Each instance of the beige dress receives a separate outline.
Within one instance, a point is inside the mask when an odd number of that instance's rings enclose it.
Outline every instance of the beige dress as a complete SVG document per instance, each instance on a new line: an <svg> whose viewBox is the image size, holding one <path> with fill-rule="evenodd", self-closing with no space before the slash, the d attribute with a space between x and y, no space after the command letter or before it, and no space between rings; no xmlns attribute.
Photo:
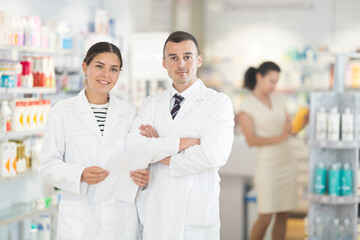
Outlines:
<svg viewBox="0 0 360 240"><path fill-rule="evenodd" d="M296 183L297 173L297 166L289 140L276 144L259 147L256 156L256 164L254 178L255 187L257 195L258 211L262 214L288 211L297 207L297 197L296 193L297 189ZM281 135L286 121L286 113L285 100L276 95L271 95L271 109L251 94L245 98L242 104L241 111L246 113L251 116L253 121L255 134L259 137L267 138Z"/></svg>

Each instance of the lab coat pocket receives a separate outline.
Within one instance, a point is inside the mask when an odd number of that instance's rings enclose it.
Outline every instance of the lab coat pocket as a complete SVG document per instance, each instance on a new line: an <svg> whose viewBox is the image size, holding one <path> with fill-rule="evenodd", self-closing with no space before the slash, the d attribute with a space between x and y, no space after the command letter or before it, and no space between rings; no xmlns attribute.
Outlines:
<svg viewBox="0 0 360 240"><path fill-rule="evenodd" d="M219 222L219 198L218 194L196 191L191 191L186 216L186 221L185 225L189 227L211 227L215 225Z"/></svg>
<svg viewBox="0 0 360 240"><path fill-rule="evenodd" d="M83 231L83 204L81 201L71 200L61 200L59 205L58 228L58 239L82 239Z"/></svg>

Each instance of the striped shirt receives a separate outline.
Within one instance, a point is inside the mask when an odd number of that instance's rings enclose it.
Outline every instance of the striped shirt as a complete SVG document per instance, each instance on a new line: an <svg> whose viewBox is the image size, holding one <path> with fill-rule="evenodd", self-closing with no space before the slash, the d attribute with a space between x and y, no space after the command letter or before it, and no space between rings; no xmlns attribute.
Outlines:
<svg viewBox="0 0 360 240"><path fill-rule="evenodd" d="M106 116L109 105L109 102L106 102L108 103L102 105L90 104L91 106L92 111L93 111L99 127L102 135L103 135L105 124Z"/></svg>

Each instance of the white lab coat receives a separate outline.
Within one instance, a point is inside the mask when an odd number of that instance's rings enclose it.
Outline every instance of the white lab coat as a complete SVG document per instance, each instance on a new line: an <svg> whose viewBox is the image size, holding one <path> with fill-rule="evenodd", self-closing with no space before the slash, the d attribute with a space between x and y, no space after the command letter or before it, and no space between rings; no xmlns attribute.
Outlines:
<svg viewBox="0 0 360 240"><path fill-rule="evenodd" d="M81 175L85 167L94 166L104 167L108 158L116 152L126 151L125 140L136 113L135 109L128 103L110 95L108 112L106 118L104 131L102 136L94 115L83 89L79 95L60 102L52 108L48 118L45 130L39 170L43 179L52 185L62 190L62 194L59 207L57 239L62 240L90 240L101 239L105 240L120 239L133 240L138 239L139 229L137 214L135 205L114 199L100 203L93 203L92 201L96 185L89 185L84 182L80 182Z"/></svg>
<svg viewBox="0 0 360 240"><path fill-rule="evenodd" d="M231 101L226 95L205 87L199 78L191 87L190 95L186 98L174 120L171 118L170 109L171 90L167 90L159 94L146 98L143 105L135 119L127 141L127 151L134 152L140 152L157 153L157 159L159 160L172 154L170 166L159 163L150 164L150 180L147 188L139 193L137 201L140 222L143 226L143 240L220 240L219 232L220 228L219 209L220 178L217 170L226 163L231 150L233 139L234 116ZM179 139L183 137L201 138L201 144L189 148L178 154ZM146 138L140 136L138 128L142 124L151 124L158 132L160 138Z"/></svg>

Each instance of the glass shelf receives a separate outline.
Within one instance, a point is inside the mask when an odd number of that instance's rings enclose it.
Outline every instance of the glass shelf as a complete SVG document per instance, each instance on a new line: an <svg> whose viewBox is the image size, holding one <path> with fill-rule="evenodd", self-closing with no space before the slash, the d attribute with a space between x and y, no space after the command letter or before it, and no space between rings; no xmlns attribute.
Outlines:
<svg viewBox="0 0 360 240"><path fill-rule="evenodd" d="M49 213L57 210L58 207L55 205L50 206L46 208L40 209L37 208L35 202L31 202L33 203L19 204L9 208L4 209L0 209L0 226L6 225L9 224L20 221L24 219L37 216L43 214Z"/></svg>
<svg viewBox="0 0 360 240"><path fill-rule="evenodd" d="M0 45L0 50L12 50L26 52L30 53L49 54L56 54L71 55L69 54L75 55L79 55L84 54L80 51L78 51L70 49L58 49L44 48L29 46L22 46L4 45Z"/></svg>
<svg viewBox="0 0 360 240"><path fill-rule="evenodd" d="M309 146L322 148L339 149L350 149L359 148L360 146L358 141L329 141L323 140L325 141L312 140L308 140L307 142Z"/></svg>
<svg viewBox="0 0 360 240"><path fill-rule="evenodd" d="M0 133L0 140L17 139L21 139L25 137L32 136L40 135L43 134L43 129L38 129L36 130L22 131L16 132L12 132Z"/></svg>
<svg viewBox="0 0 360 240"><path fill-rule="evenodd" d="M307 193L305 196L306 199L312 202L326 204L334 205L338 205L355 204L360 202L360 196L355 195L347 196L335 196L323 195L319 195L311 193Z"/></svg>
<svg viewBox="0 0 360 240"><path fill-rule="evenodd" d="M3 94L10 94L14 95L15 94L51 94L56 93L57 89L52 87L35 87L27 88L19 87L16 87L12 88L0 88L0 93Z"/></svg>
<svg viewBox="0 0 360 240"><path fill-rule="evenodd" d="M15 175L15 176L4 177L0 177L0 184L4 182L7 182L19 179L24 178L28 176L35 176L37 173L37 171L27 171L27 172Z"/></svg>

